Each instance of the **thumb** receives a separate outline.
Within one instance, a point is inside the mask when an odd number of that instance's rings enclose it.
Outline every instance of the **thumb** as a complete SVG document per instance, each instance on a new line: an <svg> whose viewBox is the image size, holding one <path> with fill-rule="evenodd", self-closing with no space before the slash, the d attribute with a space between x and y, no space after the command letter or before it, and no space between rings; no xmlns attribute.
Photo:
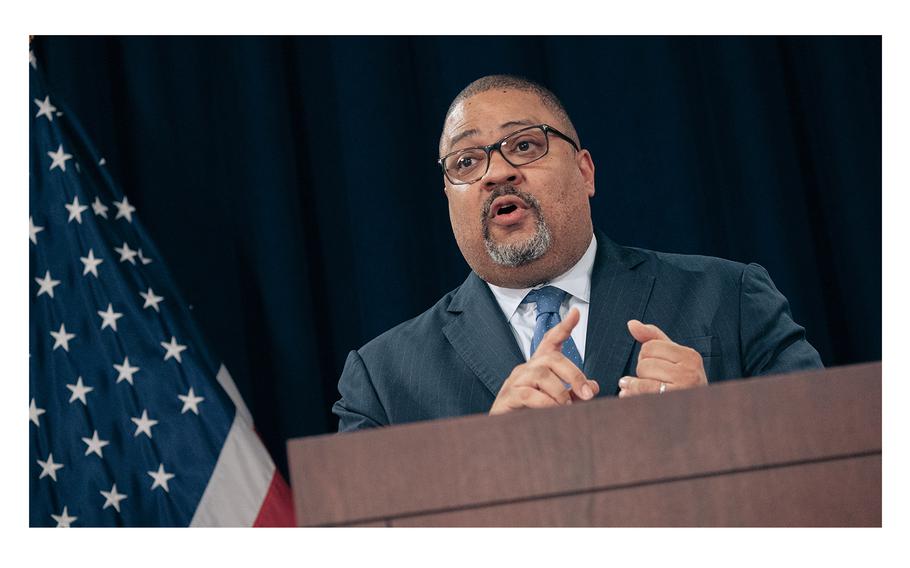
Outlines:
<svg viewBox="0 0 910 568"><path fill-rule="evenodd" d="M661 329L652 324L644 324L638 320L632 319L627 324L630 333L637 342L642 343L657 339L661 340L672 341Z"/></svg>

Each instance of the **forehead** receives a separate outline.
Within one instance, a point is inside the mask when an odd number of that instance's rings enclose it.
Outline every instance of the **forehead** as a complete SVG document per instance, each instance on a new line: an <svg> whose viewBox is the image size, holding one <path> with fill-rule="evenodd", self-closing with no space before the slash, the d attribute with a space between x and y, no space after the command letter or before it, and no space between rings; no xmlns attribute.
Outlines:
<svg viewBox="0 0 910 568"><path fill-rule="evenodd" d="M447 151L455 146L468 146L482 142L491 143L500 137L525 125L547 123L555 125L557 118L543 103L537 95L531 92L498 89L477 94L461 102L453 109L444 126L441 142L441 151Z"/></svg>

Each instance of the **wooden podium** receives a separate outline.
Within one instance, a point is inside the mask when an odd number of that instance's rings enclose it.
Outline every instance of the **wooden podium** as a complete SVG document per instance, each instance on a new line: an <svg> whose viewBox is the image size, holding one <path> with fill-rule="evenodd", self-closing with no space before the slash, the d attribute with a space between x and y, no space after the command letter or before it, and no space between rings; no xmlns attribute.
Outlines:
<svg viewBox="0 0 910 568"><path fill-rule="evenodd" d="M287 443L297 522L303 526L881 526L881 362L809 372L720 383L706 388L624 399L610 397L554 409L519 412L497 417L479 415L403 425L361 432L295 439Z"/></svg>

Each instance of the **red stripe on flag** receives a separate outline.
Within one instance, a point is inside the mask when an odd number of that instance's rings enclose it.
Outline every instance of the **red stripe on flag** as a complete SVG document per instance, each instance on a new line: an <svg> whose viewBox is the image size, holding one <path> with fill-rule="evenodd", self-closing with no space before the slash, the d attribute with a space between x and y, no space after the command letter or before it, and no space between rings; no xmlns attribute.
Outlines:
<svg viewBox="0 0 910 568"><path fill-rule="evenodd" d="M296 525L292 499L290 488L276 468L267 493L264 499L258 515L253 524L254 527L292 527Z"/></svg>

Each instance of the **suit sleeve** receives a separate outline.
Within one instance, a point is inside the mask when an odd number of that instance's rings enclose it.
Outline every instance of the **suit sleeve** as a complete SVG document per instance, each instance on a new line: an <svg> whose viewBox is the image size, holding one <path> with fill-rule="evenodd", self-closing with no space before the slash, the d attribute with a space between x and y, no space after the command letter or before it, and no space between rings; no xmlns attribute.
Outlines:
<svg viewBox="0 0 910 568"><path fill-rule="evenodd" d="M740 340L744 376L776 374L824 367L817 352L805 338L805 329L793 321L787 299L778 291L767 272L762 266L753 263L746 266L741 277L740 306L741 335Z"/></svg>
<svg viewBox="0 0 910 568"><path fill-rule="evenodd" d="M389 421L373 385L369 372L362 358L357 351L351 351L347 358L338 386L341 397L333 406L332 410L339 418L339 432L346 432L386 425Z"/></svg>

